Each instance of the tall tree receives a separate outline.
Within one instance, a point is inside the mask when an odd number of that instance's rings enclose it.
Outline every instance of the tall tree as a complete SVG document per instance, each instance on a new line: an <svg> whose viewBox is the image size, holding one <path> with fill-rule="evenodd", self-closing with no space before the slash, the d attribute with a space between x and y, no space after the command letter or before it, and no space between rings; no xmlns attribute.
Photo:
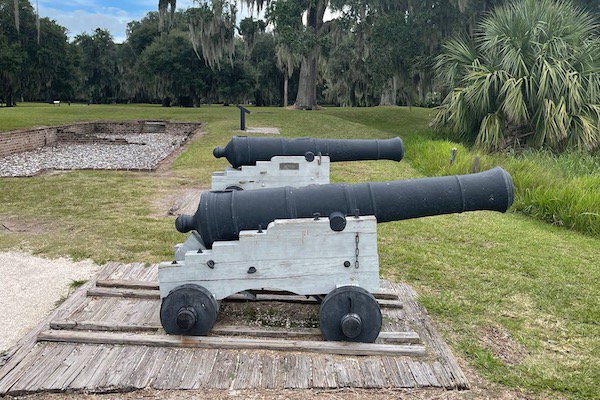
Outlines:
<svg viewBox="0 0 600 400"><path fill-rule="evenodd" d="M212 68L220 69L222 60L227 58L231 65L233 62L233 55L235 51L235 28L237 9L235 3L228 0L212 0L211 5L204 3L196 8L192 8L187 11L191 41L198 57L201 58Z"/></svg>
<svg viewBox="0 0 600 400"><path fill-rule="evenodd" d="M2 77L3 97L11 97L9 104L14 104L16 99L38 100L42 99L47 100L52 97L71 96L75 87L77 79L77 63L72 57L72 48L69 44L65 29L53 21L47 18L38 19L35 11L30 1L20 0L18 9L19 31L15 23L14 16L15 4L14 0L0 0L0 36L4 37L3 51L0 55L5 61L11 59L15 60L13 65L6 64L0 73Z"/></svg>
<svg viewBox="0 0 600 400"><path fill-rule="evenodd" d="M188 35L180 31L175 30L163 35L152 42L141 54L138 60L136 71L144 81L151 94L162 99L165 106L170 104L172 98L177 105L198 105L202 98L206 96L210 83L211 76L209 68L205 66L203 62L197 58L192 48Z"/></svg>
<svg viewBox="0 0 600 400"><path fill-rule="evenodd" d="M283 44L293 53L301 57L298 90L294 106L300 109L313 109L318 108L317 101L317 91L320 56L324 39L330 30L330 24L324 22L325 13L329 5L329 0L313 0L309 1L299 0L278 1L274 0L245 0L251 6L261 8L267 6L267 19L275 26L275 30Z"/></svg>
<svg viewBox="0 0 600 400"><path fill-rule="evenodd" d="M172 22L173 18L176 8L176 0L159 0L158 6L159 12L159 31L161 32L168 31L171 27Z"/></svg>
<svg viewBox="0 0 600 400"><path fill-rule="evenodd" d="M267 8L267 20L274 25L278 35L290 51L301 56L300 82L295 104L297 108L308 109L317 108L317 95L316 91L318 75L318 67L322 41L328 30L329 24L324 23L324 16L330 0L286 0L282 1L270 0L243 0L248 6L260 10ZM234 41L236 6L236 2L232 0L212 0L211 4L203 3L198 8L189 11L192 40L196 49L201 48L205 60L211 65L219 66L219 61L227 56L230 60L235 48ZM302 22L305 15L306 23Z"/></svg>
<svg viewBox="0 0 600 400"><path fill-rule="evenodd" d="M0 103L4 102L8 108L14 106L14 99L16 88L18 84L18 75L23 59L23 53L18 45L14 44L9 44L6 36L0 32Z"/></svg>
<svg viewBox="0 0 600 400"><path fill-rule="evenodd" d="M290 79L293 75L296 68L300 65L301 61L300 57L291 52L289 48L283 43L279 42L276 46L276 52L277 66L283 76L283 85L282 92L283 90L282 103L283 107L287 107L289 104L289 83Z"/></svg>
<svg viewBox="0 0 600 400"><path fill-rule="evenodd" d="M112 35L106 30L97 28L92 35L86 33L76 36L75 42L81 52L83 80L83 91L82 95L95 102L108 102L115 101L118 91L118 72L116 56L116 47Z"/></svg>

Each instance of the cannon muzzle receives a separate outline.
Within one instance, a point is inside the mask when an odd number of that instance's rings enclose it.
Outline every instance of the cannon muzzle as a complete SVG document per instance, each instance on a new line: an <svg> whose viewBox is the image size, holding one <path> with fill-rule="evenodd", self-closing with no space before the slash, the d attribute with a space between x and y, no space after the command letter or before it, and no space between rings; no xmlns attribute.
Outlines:
<svg viewBox="0 0 600 400"><path fill-rule="evenodd" d="M263 228L276 219L309 218L317 214L324 217L341 214L350 215L375 215L378 223L438 215L483 210L504 212L513 204L514 192L512 177L503 169L499 167L484 172L466 175L356 184L336 184L295 188L289 187L244 191L227 191L203 192L195 216L180 216L176 223L177 230L183 233L195 230L199 232L206 246L210 248L215 241L238 239L240 231Z"/></svg>
<svg viewBox="0 0 600 400"><path fill-rule="evenodd" d="M214 149L213 153L216 158L226 158L235 169L243 165L255 165L257 161L268 161L275 156L304 156L308 153L319 154L330 157L331 162L371 160L389 160L400 161L404 156L404 148L402 140L398 138L379 140L352 140L330 139L299 138L295 139L248 137L239 137L235 136L225 147L218 147Z"/></svg>

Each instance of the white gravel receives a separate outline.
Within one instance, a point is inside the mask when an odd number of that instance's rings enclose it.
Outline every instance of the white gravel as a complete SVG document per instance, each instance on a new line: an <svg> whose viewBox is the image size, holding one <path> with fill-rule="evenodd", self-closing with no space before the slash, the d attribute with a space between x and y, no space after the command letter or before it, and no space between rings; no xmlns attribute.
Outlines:
<svg viewBox="0 0 600 400"><path fill-rule="evenodd" d="M179 147L188 136L182 135L172 135L161 133L146 133L131 135L120 135L96 134L98 138L126 139L129 144L112 144L90 143L81 144L73 143L63 143L34 150L11 155L0 159L0 177L32 176L42 170L49 169L65 170L76 169L152 169L162 160Z"/></svg>
<svg viewBox="0 0 600 400"><path fill-rule="evenodd" d="M69 293L69 284L75 280L88 280L95 274L99 267L91 261L74 262L68 259L63 258L51 260L19 252L1 252L0 257L0 354L18 342L18 340L40 323L55 307L57 302Z"/></svg>

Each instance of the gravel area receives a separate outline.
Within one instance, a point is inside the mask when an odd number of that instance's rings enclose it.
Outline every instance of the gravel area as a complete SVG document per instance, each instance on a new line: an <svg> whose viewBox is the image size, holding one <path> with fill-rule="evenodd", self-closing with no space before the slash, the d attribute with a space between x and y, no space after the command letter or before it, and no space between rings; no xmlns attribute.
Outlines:
<svg viewBox="0 0 600 400"><path fill-rule="evenodd" d="M0 256L0 302L1 306L0 319L0 353L6 351L38 324L55 308L58 301L69 293L71 283L76 280L86 280L91 278L96 272L99 267L91 261L74 262L64 258L50 260L24 253L16 252L2 252Z"/></svg>
<svg viewBox="0 0 600 400"><path fill-rule="evenodd" d="M11 155L0 159L0 177L32 176L45 169L69 170L74 169L153 169L162 160L182 145L188 136L180 135L172 135L161 133L146 133L133 135L108 135L96 134L97 138L118 139L126 139L129 144L112 144L90 143L83 144L71 143L62 143L55 146L50 146L31 151Z"/></svg>

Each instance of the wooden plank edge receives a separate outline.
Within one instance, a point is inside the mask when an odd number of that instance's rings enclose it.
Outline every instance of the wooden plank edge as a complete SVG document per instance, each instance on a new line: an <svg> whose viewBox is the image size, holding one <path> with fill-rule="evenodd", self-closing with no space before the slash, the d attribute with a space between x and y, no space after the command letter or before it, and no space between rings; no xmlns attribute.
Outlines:
<svg viewBox="0 0 600 400"><path fill-rule="evenodd" d="M224 337L200 337L115 333L93 332L61 331L50 330L42 332L38 335L38 341L91 344L152 346L153 347L178 347L235 350L255 350L288 351L331 354L359 356L409 356L418 357L425 356L426 352L425 347L421 345L397 345L362 343L267 339L232 338Z"/></svg>
<svg viewBox="0 0 600 400"><path fill-rule="evenodd" d="M105 287L96 287L88 290L87 295L91 297L109 297L130 298L152 300L159 300L160 296L158 291L154 290L128 289ZM234 294L223 300L227 302L279 302L299 304L310 304L314 305L319 304L315 299L300 295L268 295L258 294L254 300L241 294ZM388 308L399 309L403 308L403 304L396 300L382 300L378 299L378 304L383 308Z"/></svg>
<svg viewBox="0 0 600 400"><path fill-rule="evenodd" d="M386 281L389 290L395 291L405 304L406 315L410 315L412 322L418 322L411 325L417 332L422 339L425 345L430 349L431 355L436 357L447 373L446 376L452 383L453 388L461 390L466 390L470 389L471 385L454 355L451 348L444 339L441 334L437 329L433 320L423 305L417 299L419 294L409 285L402 282L396 282Z"/></svg>
<svg viewBox="0 0 600 400"><path fill-rule="evenodd" d="M119 324L96 321L83 321L57 320L50 322L50 329L61 330L93 331L104 332L159 332L163 327L159 325L145 325ZM241 326L215 326L210 333L211 336L246 336L279 338L280 337L296 338L321 337L321 330L309 328L301 330L265 329L255 328ZM379 339L387 343L420 344L421 340L416 332L380 332Z"/></svg>
<svg viewBox="0 0 600 400"><path fill-rule="evenodd" d="M112 280L98 280L96 284L97 287L120 289L145 290L159 290L159 283L157 282L138 281L128 280ZM383 290L373 293L374 297L381 300L398 300L398 296L396 292ZM263 290L251 290L254 294L263 295L294 295L293 293L284 291L265 289Z"/></svg>

